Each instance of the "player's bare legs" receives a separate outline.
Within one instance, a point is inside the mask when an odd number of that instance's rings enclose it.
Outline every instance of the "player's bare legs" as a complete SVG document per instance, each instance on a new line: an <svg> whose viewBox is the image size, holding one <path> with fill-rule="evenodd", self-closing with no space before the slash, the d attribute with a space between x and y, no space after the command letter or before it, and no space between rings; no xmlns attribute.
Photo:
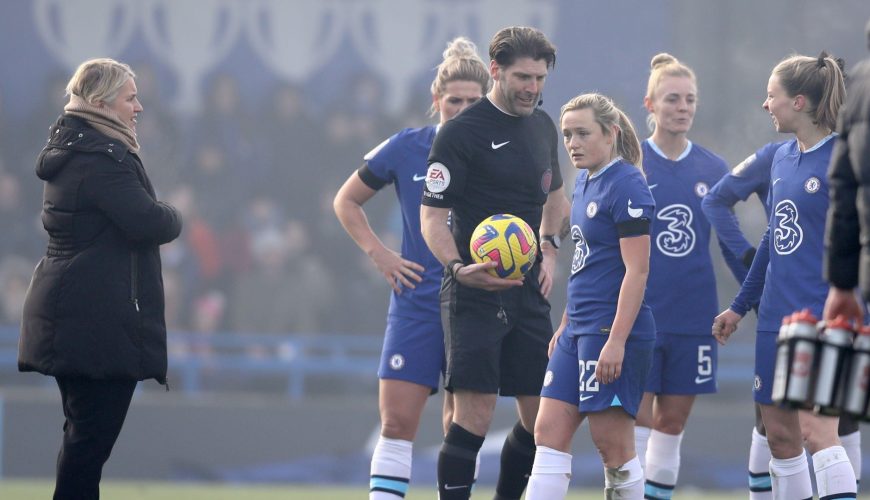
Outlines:
<svg viewBox="0 0 870 500"><path fill-rule="evenodd" d="M381 434L373 454L371 465L369 499L376 500L400 498L407 489L411 471L411 462L413 441L416 435L423 409L431 391L430 387L406 381L394 379L379 379L379 407L381 422Z"/></svg>
<svg viewBox="0 0 870 500"><path fill-rule="evenodd" d="M761 409L772 456L770 468L774 498L808 498L812 496L812 492L807 461L803 448L804 441L812 454L819 497L856 491L856 483L853 469L837 435L839 420L835 417L824 417L804 411L797 412L772 405L762 405Z"/></svg>
<svg viewBox="0 0 870 500"><path fill-rule="evenodd" d="M602 459L605 469L605 498L635 499L643 498L644 486L644 478L642 469L634 447L634 430L635 420L620 407L612 407L602 411L588 414L589 427L591 436Z"/></svg>
<svg viewBox="0 0 870 500"><path fill-rule="evenodd" d="M485 436L489 429L497 400L497 394L487 394L461 389L456 389L454 393L454 406L453 423L457 424L469 432L479 436Z"/></svg>
<svg viewBox="0 0 870 500"><path fill-rule="evenodd" d="M639 432L637 447L645 449L645 456L639 459L644 464L647 483L646 496L654 498L669 498L677 482L680 464L680 449L683 433L695 399L695 395L682 395L645 393L637 418L637 424L641 429L650 428L648 443L640 442L643 434Z"/></svg>
<svg viewBox="0 0 870 500"><path fill-rule="evenodd" d="M381 420L381 435L391 439L398 439L413 441L417 432L421 416L426 402L431 392L429 387L401 380L389 379L381 379L379 383L379 408Z"/></svg>
<svg viewBox="0 0 870 500"><path fill-rule="evenodd" d="M533 473L529 483L526 500L536 500L565 498L571 478L571 441L583 419L576 406L560 400L545 397L540 399L540 406L534 429L535 441L537 446Z"/></svg>
<svg viewBox="0 0 870 500"><path fill-rule="evenodd" d="M444 397L442 409L442 420L443 434L446 435L453 420L455 407L453 393L449 391L444 391Z"/></svg>

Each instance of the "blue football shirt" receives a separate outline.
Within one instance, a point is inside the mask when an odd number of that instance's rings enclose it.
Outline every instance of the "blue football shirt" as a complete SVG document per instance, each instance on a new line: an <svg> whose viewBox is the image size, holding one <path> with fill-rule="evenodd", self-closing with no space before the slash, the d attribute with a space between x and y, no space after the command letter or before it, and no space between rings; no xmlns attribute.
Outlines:
<svg viewBox="0 0 870 500"><path fill-rule="evenodd" d="M828 196L827 170L836 134L832 134L802 153L796 140L789 141L778 149L774 157L771 173L771 185L768 197L772 212L769 223L747 277L730 308L743 315L760 299L758 331L778 331L784 316L807 307L820 318L829 287L822 276L822 265Z"/></svg>
<svg viewBox="0 0 870 500"><path fill-rule="evenodd" d="M743 256L752 246L741 231L737 220L732 211L732 207L741 201L745 201L754 193L763 204L768 220L770 216L770 207L767 203L770 183L770 172L776 150L787 141L767 143L739 164L729 173L724 176L716 183L702 202L704 212L716 232L719 239L734 255ZM746 273L741 273L740 282Z"/></svg>
<svg viewBox="0 0 870 500"><path fill-rule="evenodd" d="M365 164L359 171L360 178L370 187L377 190L390 183L394 185L400 205L403 225L401 251L402 257L424 266L423 280L413 289L403 289L402 294L392 293L388 314L440 322L439 292L443 267L430 251L422 236L420 228L420 206L428 165L428 157L436 132L435 125L421 128L408 128L395 134L364 156Z"/></svg>
<svg viewBox="0 0 870 500"><path fill-rule="evenodd" d="M642 174L636 167L620 159L590 178L587 170L581 170L576 177L571 216L571 235L575 248L568 285L568 304L569 334L582 335L608 335L616 313L617 302L625 272L619 242L620 238L648 234L650 221L656 207ZM655 337L655 324L651 310L644 301L630 333L630 339L651 339Z"/></svg>
<svg viewBox="0 0 870 500"><path fill-rule="evenodd" d="M652 309L658 330L663 333L695 335L709 333L710 326L719 309L714 270L710 253L711 225L701 209L701 202L711 188L729 169L722 158L706 149L690 142L685 152L675 160L670 160L648 139L642 143L644 159L643 163L651 193L655 199L656 211L652 226L650 273L646 300ZM742 265L732 253L722 250L729 266Z"/></svg>

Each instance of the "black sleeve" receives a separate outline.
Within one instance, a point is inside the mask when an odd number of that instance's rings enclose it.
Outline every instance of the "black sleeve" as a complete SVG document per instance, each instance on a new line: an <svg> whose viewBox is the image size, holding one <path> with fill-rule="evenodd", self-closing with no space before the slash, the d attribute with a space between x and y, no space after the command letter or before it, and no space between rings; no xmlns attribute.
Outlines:
<svg viewBox="0 0 870 500"><path fill-rule="evenodd" d="M640 218L618 223L617 226L618 234L620 238L649 235L651 226L650 220L646 218Z"/></svg>
<svg viewBox="0 0 870 500"><path fill-rule="evenodd" d="M126 165L121 164L103 165L94 165L94 172L83 185L83 189L94 200L96 205L126 236L132 242L160 245L174 240L180 233L182 225L181 216L175 208L164 202L156 201L147 190L134 169Z"/></svg>
<svg viewBox="0 0 870 500"><path fill-rule="evenodd" d="M460 126L453 120L449 120L437 133L429 154L427 176L422 198L422 204L439 208L452 208L464 195L468 169L473 153L473 145L469 143L469 133Z"/></svg>
<svg viewBox="0 0 870 500"><path fill-rule="evenodd" d="M552 139L551 138L552 150L551 164L552 172L552 179L550 189L551 192L563 187L563 180L559 163L559 131L547 114L547 122L550 124Z"/></svg>
<svg viewBox="0 0 870 500"><path fill-rule="evenodd" d="M833 286L843 289L852 289L858 285L859 258L861 249L859 235L860 228L856 203L858 184L849 155L849 147L848 124L844 125L846 116L841 115L840 134L836 139L828 172L830 203L827 216L825 239L824 276Z"/></svg>
<svg viewBox="0 0 870 500"><path fill-rule="evenodd" d="M364 184L374 190L377 191L381 189L385 186L390 183L390 181L386 181L380 178L371 171L367 164L365 164L357 170L358 175Z"/></svg>

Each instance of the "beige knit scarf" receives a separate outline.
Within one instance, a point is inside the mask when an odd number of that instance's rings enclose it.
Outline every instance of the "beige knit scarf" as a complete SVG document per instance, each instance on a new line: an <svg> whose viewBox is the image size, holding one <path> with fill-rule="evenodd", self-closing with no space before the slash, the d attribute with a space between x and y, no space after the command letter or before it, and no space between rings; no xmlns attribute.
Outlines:
<svg viewBox="0 0 870 500"><path fill-rule="evenodd" d="M98 131L105 135L118 140L128 147L132 153L138 153L140 148L135 131L123 122L121 120L117 113L107 107L102 107L94 106L78 96L72 95L69 102L64 108L65 114L75 116L85 120Z"/></svg>

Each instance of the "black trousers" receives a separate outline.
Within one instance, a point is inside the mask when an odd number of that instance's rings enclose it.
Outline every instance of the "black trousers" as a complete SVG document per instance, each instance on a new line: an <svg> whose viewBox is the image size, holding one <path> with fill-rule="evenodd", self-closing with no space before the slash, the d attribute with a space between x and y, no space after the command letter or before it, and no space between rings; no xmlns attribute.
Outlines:
<svg viewBox="0 0 870 500"><path fill-rule="evenodd" d="M86 500L99 499L99 486L103 466L108 459L122 427L136 386L136 380L98 380L74 377L56 377L60 391L65 419L62 445L57 459L56 484L53 500Z"/></svg>

